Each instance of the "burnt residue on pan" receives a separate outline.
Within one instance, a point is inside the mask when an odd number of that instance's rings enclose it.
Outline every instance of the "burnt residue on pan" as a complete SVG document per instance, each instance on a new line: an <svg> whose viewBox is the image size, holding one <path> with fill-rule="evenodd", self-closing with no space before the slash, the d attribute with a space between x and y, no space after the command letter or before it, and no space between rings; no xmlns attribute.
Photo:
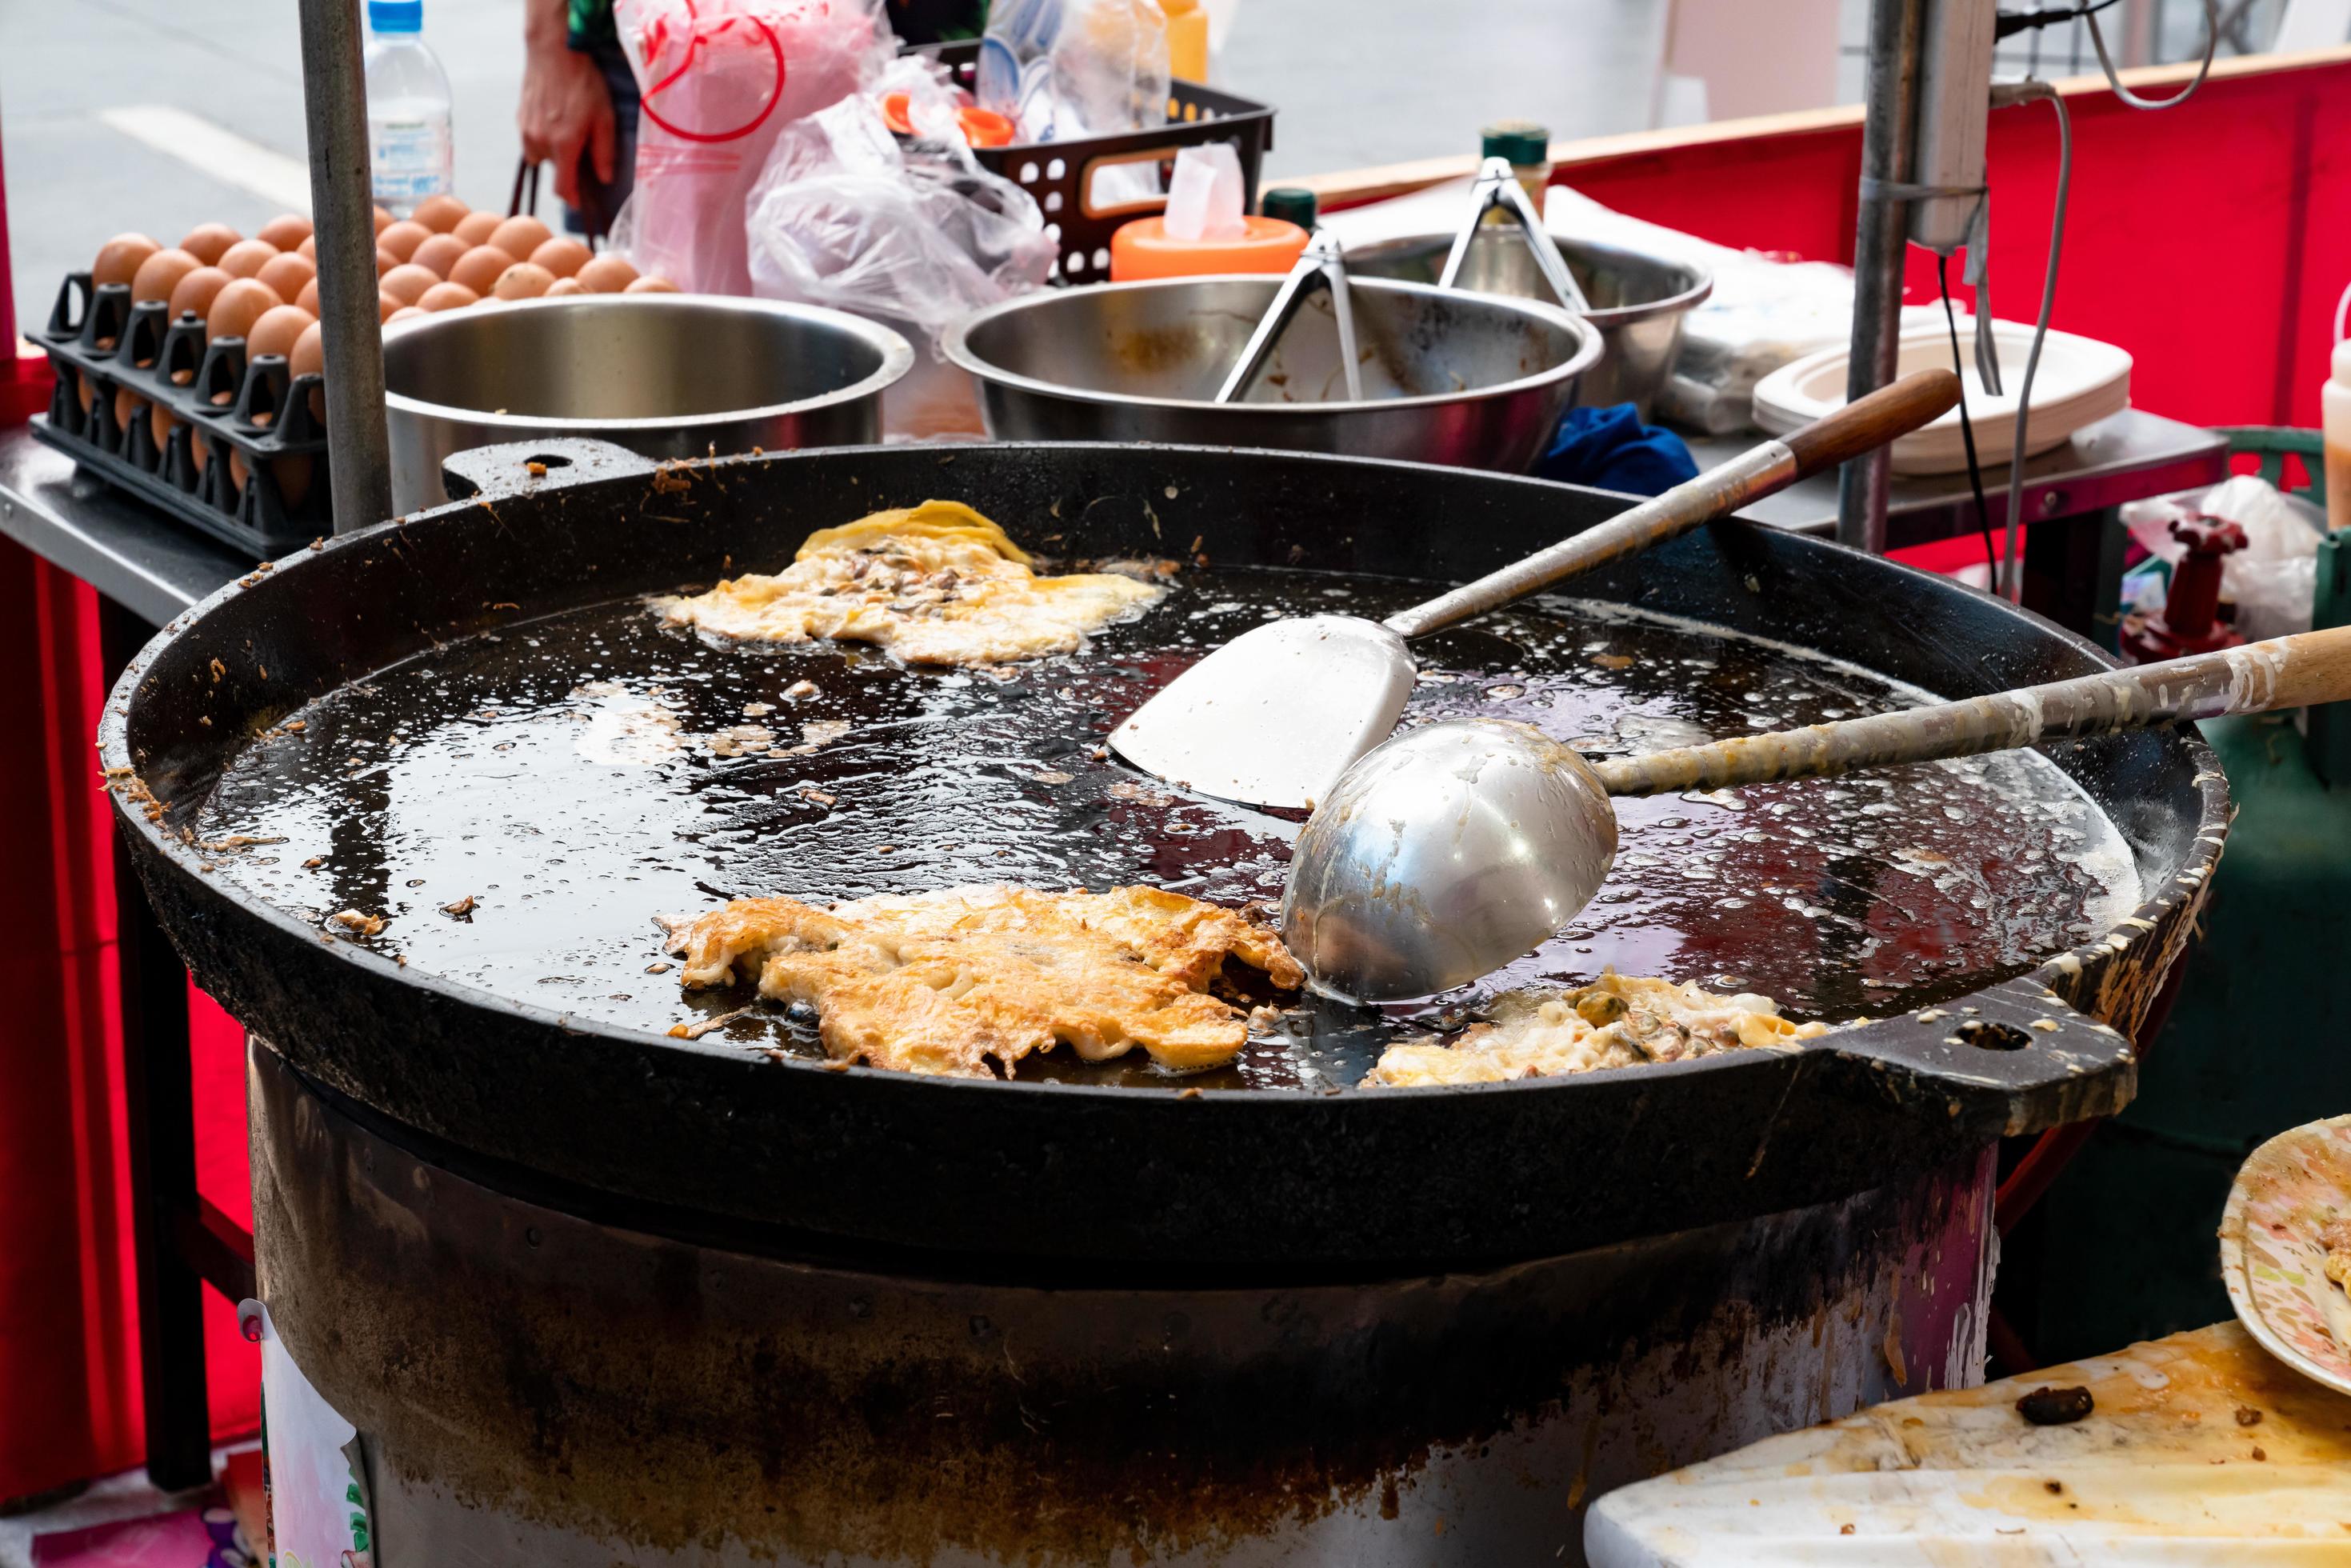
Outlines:
<svg viewBox="0 0 2351 1568"><path fill-rule="evenodd" d="M684 994L664 957L655 917L689 915L731 896L785 894L814 902L999 880L1053 888L1146 882L1229 904L1280 898L1295 823L1189 793L1124 768L1103 750L1110 727L1205 650L1271 616L1332 611L1381 616L1437 585L1293 570L1187 567L1161 602L1075 654L991 672L913 671L871 651L823 643L778 649L712 643L664 625L642 599L617 601L451 643L306 705L243 748L194 819L220 881L407 965L582 1019L662 1032L743 1009L748 990ZM1624 841L1614 873L1591 908L1540 950L1473 989L1379 1014L1314 1002L1200 1083L1215 1087L1351 1088L1397 1030L1438 1028L1500 988L1585 981L1604 967L1770 994L1799 1019L1881 1016L1958 997L2102 932L2140 898L2131 854L2105 816L2053 765L2031 753L1690 796L1619 801ZM1616 607L1553 598L1416 644L1424 673L1405 723L1478 713L1531 723L1596 757L1884 709L1924 695L1802 651ZM761 1003L711 1032L745 1049L820 1055L809 1022ZM1165 1073L1142 1062L1088 1067L1061 1051L1023 1065L1023 1076L1167 1084Z"/></svg>

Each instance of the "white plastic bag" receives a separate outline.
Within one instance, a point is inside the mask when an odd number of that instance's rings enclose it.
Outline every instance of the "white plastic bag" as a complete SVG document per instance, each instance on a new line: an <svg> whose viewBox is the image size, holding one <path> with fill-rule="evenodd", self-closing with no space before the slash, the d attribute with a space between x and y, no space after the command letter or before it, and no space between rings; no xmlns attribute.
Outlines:
<svg viewBox="0 0 2351 1568"><path fill-rule="evenodd" d="M1154 0L996 0L981 47L975 86L980 106L1011 118L1024 141L1045 141L1147 128L1164 123L1169 88L1165 17Z"/></svg>
<svg viewBox="0 0 2351 1568"><path fill-rule="evenodd" d="M923 365L886 399L892 429L916 434L977 428L966 380L937 356L937 340L951 323L987 305L1041 286L1057 254L1035 200L1016 184L980 169L952 130L952 101L893 71L892 84L910 89L908 120L924 138L901 148L871 96L847 99L781 131L753 193L746 225L752 291L762 297L820 305L881 319L918 340ZM932 399L945 400L938 411L915 412Z"/></svg>
<svg viewBox="0 0 2351 1568"><path fill-rule="evenodd" d="M2312 507L2253 476L2236 476L2202 492L2163 497L2125 505L2121 516L2132 538L2154 556L2175 567L2185 556L2185 548L2170 535L2170 524L2181 517L2199 515L2235 521L2245 533L2248 547L2222 558L2221 600L2234 608L2232 628L2251 641L2310 630L2312 622L2316 555L2325 519ZM2163 596L2141 579L2136 609L2160 610Z"/></svg>
<svg viewBox="0 0 2351 1568"><path fill-rule="evenodd" d="M883 16L883 0L615 0L615 22L642 97L635 189L615 224L614 241L643 270L669 277L685 291L743 294L750 291L744 224L747 198L783 128L857 91L885 66L894 52L894 38Z"/></svg>

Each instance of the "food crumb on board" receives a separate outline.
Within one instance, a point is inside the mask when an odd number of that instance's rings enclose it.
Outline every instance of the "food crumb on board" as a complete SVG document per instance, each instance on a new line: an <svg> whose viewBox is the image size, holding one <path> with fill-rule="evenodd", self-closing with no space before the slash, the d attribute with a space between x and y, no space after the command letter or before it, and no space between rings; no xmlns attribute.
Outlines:
<svg viewBox="0 0 2351 1568"><path fill-rule="evenodd" d="M2078 1421L2092 1414L2095 1407L2093 1397L2085 1385L2059 1389L2044 1385L2023 1396L2015 1402L2015 1407L2024 1419L2036 1426L2064 1425Z"/></svg>

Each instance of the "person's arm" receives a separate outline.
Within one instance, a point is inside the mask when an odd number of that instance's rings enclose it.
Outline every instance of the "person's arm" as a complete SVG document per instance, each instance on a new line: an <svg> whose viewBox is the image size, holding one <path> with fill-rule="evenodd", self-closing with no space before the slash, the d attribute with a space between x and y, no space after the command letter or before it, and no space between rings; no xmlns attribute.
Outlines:
<svg viewBox="0 0 2351 1568"><path fill-rule="evenodd" d="M527 0L525 17L526 65L517 118L526 158L554 162L556 193L568 204L579 206L578 169L583 147L588 151L597 180L609 184L613 179L614 113L603 75L591 58L569 47L569 0Z"/></svg>

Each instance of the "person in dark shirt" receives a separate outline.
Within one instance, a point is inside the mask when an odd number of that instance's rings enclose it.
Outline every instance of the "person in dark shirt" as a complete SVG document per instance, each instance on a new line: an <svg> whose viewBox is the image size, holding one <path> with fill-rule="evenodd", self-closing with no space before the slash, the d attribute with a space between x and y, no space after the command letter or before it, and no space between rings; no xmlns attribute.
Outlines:
<svg viewBox="0 0 2351 1568"><path fill-rule="evenodd" d="M567 207L566 223L575 232L601 235L632 186L639 107L639 91L619 43L610 0L527 0L525 21L526 66L517 118L526 160L554 163L556 192ZM918 44L979 37L986 26L987 0L886 0L886 15L902 42Z"/></svg>

